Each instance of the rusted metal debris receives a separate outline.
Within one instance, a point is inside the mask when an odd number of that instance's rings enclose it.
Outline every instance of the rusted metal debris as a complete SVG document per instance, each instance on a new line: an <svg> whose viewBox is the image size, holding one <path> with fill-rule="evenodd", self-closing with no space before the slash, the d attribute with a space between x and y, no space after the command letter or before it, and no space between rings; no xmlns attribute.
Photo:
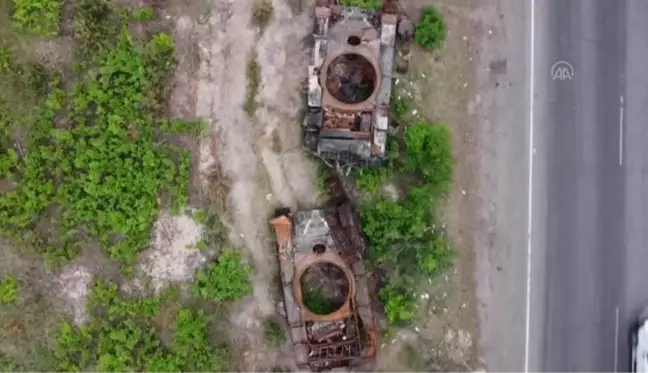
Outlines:
<svg viewBox="0 0 648 373"><path fill-rule="evenodd" d="M324 208L298 211L293 214L284 212L270 222L275 231L286 315L290 329L297 365L300 371L348 370L371 363L375 357L378 334L378 326L375 309L378 305L374 294L369 292L370 275L366 270L362 260L367 244L360 231L359 219L348 201ZM307 307L302 285L304 275L309 269L323 264L336 266L339 277L344 277L347 286L342 304L326 314L319 314Z"/></svg>
<svg viewBox="0 0 648 373"><path fill-rule="evenodd" d="M373 164L383 162L389 121L388 117L394 64L397 27L410 25L396 0L384 0L380 12L355 8L339 6L335 0L318 0L315 11L314 42L308 81L308 111L304 123L304 144L311 151L325 160L344 164Z"/></svg>

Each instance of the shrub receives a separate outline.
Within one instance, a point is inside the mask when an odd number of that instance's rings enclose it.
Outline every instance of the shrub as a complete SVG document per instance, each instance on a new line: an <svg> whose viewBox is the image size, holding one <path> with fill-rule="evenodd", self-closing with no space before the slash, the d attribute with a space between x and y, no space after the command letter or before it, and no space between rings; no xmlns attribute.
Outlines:
<svg viewBox="0 0 648 373"><path fill-rule="evenodd" d="M364 9L375 10L380 10L381 6L382 0L340 0L340 5L351 7L355 7Z"/></svg>
<svg viewBox="0 0 648 373"><path fill-rule="evenodd" d="M426 122L419 122L409 126L406 130L404 135L405 149L404 168L409 172L420 173L428 184L433 188L441 191L445 190L449 187L452 180L453 164L453 160L451 148L451 135L448 129L444 126L440 124L430 124Z"/></svg>
<svg viewBox="0 0 648 373"><path fill-rule="evenodd" d="M73 258L78 252L77 242L87 236L98 240L111 258L124 263L132 262L141 248L148 246L150 228L159 211L158 199L164 191L176 207L186 204L190 158L188 151L161 143L158 123L152 119L152 112L165 98L160 85L172 65L173 40L167 35L158 33L146 47L134 42L125 29L115 47L95 56L94 60L98 68L75 86L69 94L56 87L56 82L52 83L41 113L30 132L26 147L30 150L21 161L16 177L17 187L0 197L0 219L5 229L16 234L32 227L46 209L52 205L59 214L58 224L62 231L59 241L46 238L40 244L42 253L56 262ZM63 117L70 127L54 127L54 121ZM169 127L168 122L161 121L163 127ZM192 127L193 123L186 123L184 127Z"/></svg>
<svg viewBox="0 0 648 373"><path fill-rule="evenodd" d="M18 284L15 278L9 275L4 275L0 280L0 304L9 304L13 303L17 299L18 293Z"/></svg>
<svg viewBox="0 0 648 373"><path fill-rule="evenodd" d="M416 43L427 49L437 49L443 46L446 34L446 26L442 14L433 6L427 6L422 9L422 14L420 20L416 25L414 38Z"/></svg>
<svg viewBox="0 0 648 373"><path fill-rule="evenodd" d="M385 314L389 322L393 324L404 324L410 321L416 314L418 306L416 299L411 292L402 287L396 287L390 284L388 284L380 290L379 297L384 304Z"/></svg>
<svg viewBox="0 0 648 373"><path fill-rule="evenodd" d="M163 343L158 337L152 318L159 312L160 306L165 300L167 296L138 299L123 299L117 293L116 285L104 282L96 282L89 304L91 319L87 324L78 328L66 321L61 323L54 354L58 371L87 371L91 370L104 371L150 371L157 372L180 371L229 371L229 350L224 346L211 344L207 337L208 322L204 314L182 308L178 311L173 329L173 340L169 343Z"/></svg>
<svg viewBox="0 0 648 373"><path fill-rule="evenodd" d="M12 0L13 6L12 20L15 27L22 31L42 36L57 36L59 29L60 17L63 0Z"/></svg>
<svg viewBox="0 0 648 373"><path fill-rule="evenodd" d="M226 249L221 253L216 262L211 264L204 268L197 271L192 288L192 292L197 296L203 299L213 301L228 301L237 300L250 292L252 288L251 281L252 268L247 264L242 261L240 253L231 249Z"/></svg>
<svg viewBox="0 0 648 373"><path fill-rule="evenodd" d="M392 175L389 168L379 167L369 167L361 169L357 172L355 177L356 185L359 189L366 191L374 195L378 195L383 184L391 179Z"/></svg>
<svg viewBox="0 0 648 373"><path fill-rule="evenodd" d="M211 346L207 338L208 322L203 312L193 312L187 309L182 309L178 312L175 329L175 336L171 346L172 355L173 353L181 363L176 365L181 369L157 370L166 372L179 370L186 372L204 372L209 371L224 372L229 370L230 353L228 347L220 345Z"/></svg>

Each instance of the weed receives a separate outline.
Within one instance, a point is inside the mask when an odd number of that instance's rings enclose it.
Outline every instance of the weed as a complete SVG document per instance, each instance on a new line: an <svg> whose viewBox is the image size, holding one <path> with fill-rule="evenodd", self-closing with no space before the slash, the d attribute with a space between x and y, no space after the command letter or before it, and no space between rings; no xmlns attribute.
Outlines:
<svg viewBox="0 0 648 373"><path fill-rule="evenodd" d="M136 20L141 21L150 21L154 19L155 19L155 13L154 9L150 8L140 8L132 10L131 17Z"/></svg>
<svg viewBox="0 0 648 373"><path fill-rule="evenodd" d="M247 92L246 96L246 100L244 104L244 110L249 117L253 118L255 114L257 106L257 102L256 100L260 85L260 67L255 53L251 52L246 63Z"/></svg>
<svg viewBox="0 0 648 373"><path fill-rule="evenodd" d="M60 16L63 2L60 0L12 0L13 4L12 23L19 30L26 33L42 36L56 36L59 31Z"/></svg>
<svg viewBox="0 0 648 373"><path fill-rule="evenodd" d="M435 7L430 5L423 8L421 17L415 28L414 40L418 44L427 49L437 49L442 47L446 36L446 25L442 15Z"/></svg>
<svg viewBox="0 0 648 373"><path fill-rule="evenodd" d="M331 193L330 190L330 186L331 170L327 167L323 165L319 164L316 171L316 178L315 182L316 188L319 194L319 197L323 199L328 199Z"/></svg>
<svg viewBox="0 0 648 373"><path fill-rule="evenodd" d="M193 294L205 300L212 301L228 301L237 300L250 292L252 288L251 280L252 268L247 264L242 261L240 253L231 249L225 249L220 255L215 263L209 265L205 268L201 269L196 273L192 287Z"/></svg>
<svg viewBox="0 0 648 373"><path fill-rule="evenodd" d="M253 5L252 14L252 18L253 24L257 26L262 31L266 28L273 16L274 9L270 0L255 0Z"/></svg>
<svg viewBox="0 0 648 373"><path fill-rule="evenodd" d="M404 120L408 115L410 111L412 104L412 100L408 98L401 96L396 96L392 98L390 103L391 107L390 109L396 120Z"/></svg>
<svg viewBox="0 0 648 373"><path fill-rule="evenodd" d="M0 280L0 304L9 304L13 303L16 299L18 295L18 285L17 281L13 276L9 275L4 275Z"/></svg>
<svg viewBox="0 0 648 373"><path fill-rule="evenodd" d="M303 294L303 302L306 307L312 312L319 315L324 315L332 313L336 310L335 305L328 301L320 289L306 288L302 288Z"/></svg>
<svg viewBox="0 0 648 373"><path fill-rule="evenodd" d="M351 7L355 7L365 9L376 10L380 10L382 1L380 0L340 0L340 5Z"/></svg>
<svg viewBox="0 0 648 373"><path fill-rule="evenodd" d="M281 325L274 321L270 320L266 320L263 325L264 329L264 336L265 340L270 346L274 348L278 348L282 346L286 340L285 335L282 329Z"/></svg>

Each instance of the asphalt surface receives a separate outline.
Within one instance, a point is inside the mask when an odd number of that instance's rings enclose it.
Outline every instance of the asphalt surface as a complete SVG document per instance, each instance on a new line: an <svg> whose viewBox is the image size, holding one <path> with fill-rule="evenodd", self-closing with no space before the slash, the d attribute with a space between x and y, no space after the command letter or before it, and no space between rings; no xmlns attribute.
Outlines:
<svg viewBox="0 0 648 373"><path fill-rule="evenodd" d="M648 175L648 0L536 0L536 49L535 151L534 206L534 239L532 304L529 370L550 371L628 371L630 360L629 335L637 316L648 303L648 181L644 175ZM572 79L551 79L551 66L558 61L567 61L573 68Z"/></svg>

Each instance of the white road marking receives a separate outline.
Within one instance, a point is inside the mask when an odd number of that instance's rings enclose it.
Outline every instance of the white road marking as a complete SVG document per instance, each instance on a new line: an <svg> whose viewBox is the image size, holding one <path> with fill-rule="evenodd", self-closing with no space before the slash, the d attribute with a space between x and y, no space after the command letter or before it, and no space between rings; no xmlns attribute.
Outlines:
<svg viewBox="0 0 648 373"><path fill-rule="evenodd" d="M615 334L614 361L614 372L616 373L617 372L618 360L618 354L619 324L619 309L617 306L615 313Z"/></svg>
<svg viewBox="0 0 648 373"><path fill-rule="evenodd" d="M530 38L529 67L530 71L529 92L529 144L528 155L529 159L528 170L528 213L527 220L528 224L527 229L527 261L526 298L525 335L524 372L529 372L530 329L531 297L531 280L532 234L532 226L533 188L534 142L534 113L535 67L535 0L530 0Z"/></svg>
<svg viewBox="0 0 648 373"><path fill-rule="evenodd" d="M624 127L624 95L620 96L620 101L619 124L619 165L622 165L623 161L623 147Z"/></svg>

